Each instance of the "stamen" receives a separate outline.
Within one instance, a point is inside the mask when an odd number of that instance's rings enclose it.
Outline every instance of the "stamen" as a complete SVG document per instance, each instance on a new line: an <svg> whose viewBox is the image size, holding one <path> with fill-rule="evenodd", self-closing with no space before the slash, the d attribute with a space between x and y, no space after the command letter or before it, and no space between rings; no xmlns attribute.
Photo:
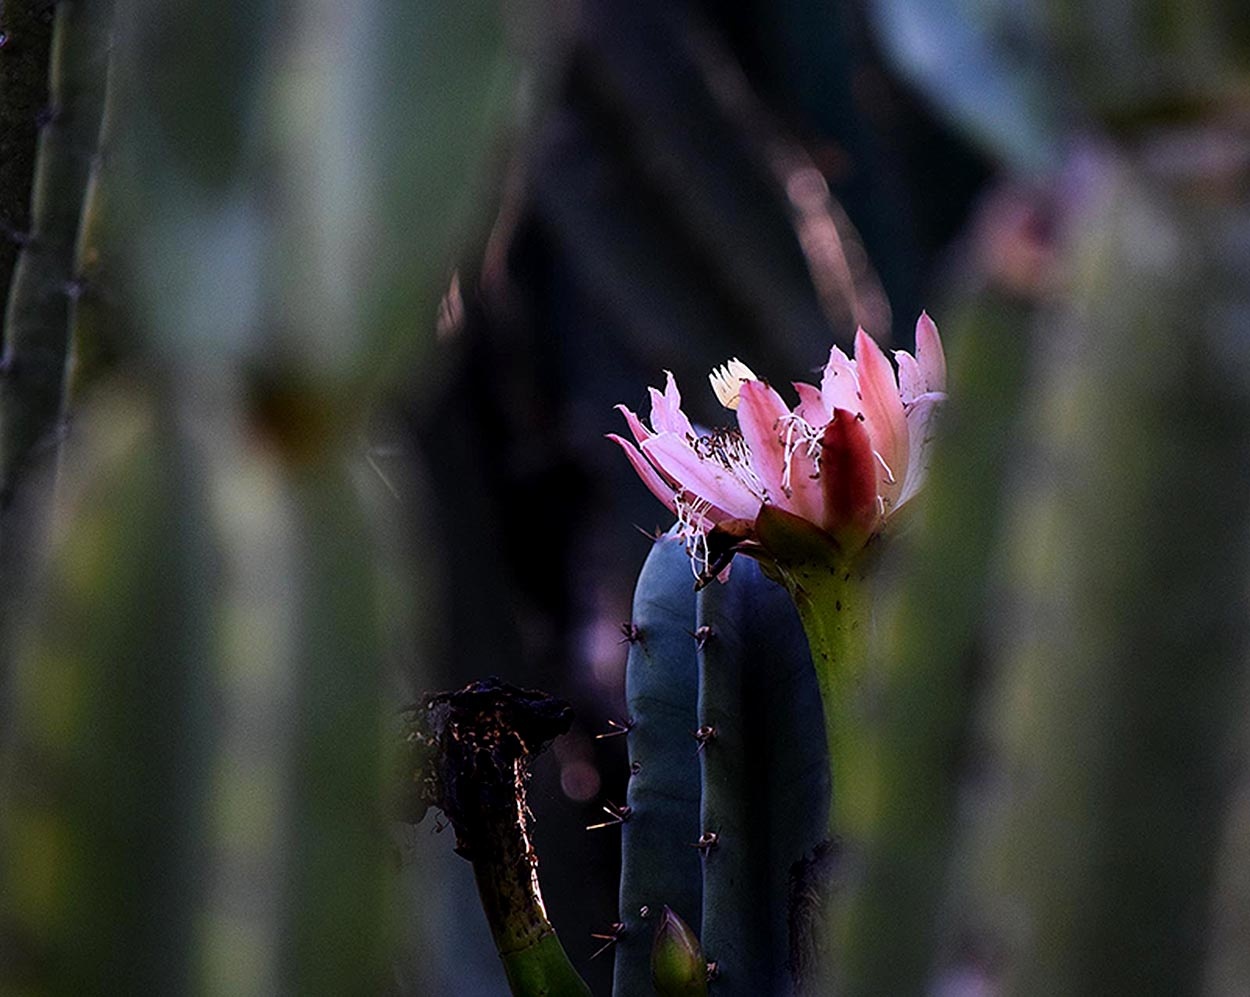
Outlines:
<svg viewBox="0 0 1250 997"><path fill-rule="evenodd" d="M740 432L733 429L721 428L708 435L700 437L694 441L693 448L700 459L717 463L762 502L770 501L767 489L752 466L750 450Z"/></svg>
<svg viewBox="0 0 1250 997"><path fill-rule="evenodd" d="M813 426L798 414L792 413L780 418L779 423L784 425L784 434L781 439L784 453L782 488L788 498L792 496L792 477L794 456L802 447L813 465L812 479L818 479L820 472L821 440L824 431Z"/></svg>
<svg viewBox="0 0 1250 997"><path fill-rule="evenodd" d="M702 576L707 570L709 562L709 554L706 538L706 534L709 527L706 517L711 508L711 503L688 492L683 491L674 496L677 515L677 533L682 539L691 562L692 570L696 579Z"/></svg>
<svg viewBox="0 0 1250 997"><path fill-rule="evenodd" d="M723 428L691 440L691 446L699 459L717 465L728 473L762 503L773 501L768 490L752 466L750 450L740 432L734 429ZM677 531L684 541L696 578L704 577L709 570L710 558L706 536L712 525L706 517L712 508L712 502L686 491L681 491L674 498L678 521Z"/></svg>
<svg viewBox="0 0 1250 997"><path fill-rule="evenodd" d="M890 467L878 451L873 450L873 455L880 464L885 472L887 483L891 485L896 483L895 478Z"/></svg>
<svg viewBox="0 0 1250 997"><path fill-rule="evenodd" d="M712 388L721 404L729 410L735 410L739 407L741 383L758 379L754 373L747 365L736 358L734 358L710 372L709 378Z"/></svg>

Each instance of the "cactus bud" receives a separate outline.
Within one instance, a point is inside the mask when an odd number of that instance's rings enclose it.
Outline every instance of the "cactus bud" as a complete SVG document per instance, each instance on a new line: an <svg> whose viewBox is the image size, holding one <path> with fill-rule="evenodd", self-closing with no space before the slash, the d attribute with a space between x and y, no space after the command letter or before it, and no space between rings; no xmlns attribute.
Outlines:
<svg viewBox="0 0 1250 997"><path fill-rule="evenodd" d="M661 997L706 997L708 990L708 965L704 958L698 939L685 922L666 905L657 926L651 956L652 975L657 994Z"/></svg>

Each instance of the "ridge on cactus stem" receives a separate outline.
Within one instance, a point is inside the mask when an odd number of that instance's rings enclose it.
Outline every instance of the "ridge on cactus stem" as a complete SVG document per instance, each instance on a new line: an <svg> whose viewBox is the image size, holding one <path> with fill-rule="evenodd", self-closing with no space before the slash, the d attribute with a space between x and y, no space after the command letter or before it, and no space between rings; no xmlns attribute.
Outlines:
<svg viewBox="0 0 1250 997"><path fill-rule="evenodd" d="M808 523L843 557L853 556L918 492L927 470L931 419L945 397L946 363L936 324L923 312L916 325L916 355L896 351L897 375L882 350L861 327L856 334L853 360L833 346L819 385L795 383L799 403L791 408L777 391L736 358L713 371L710 384L724 407L736 412L738 426L699 435L681 409L681 396L670 372L663 391L651 388L650 426L624 405L619 405L634 441L610 433L648 488L677 516L680 531L702 582L726 569L734 553L748 553L766 564L780 560L767 535L813 535ZM765 508L774 524L796 517L805 523L761 529L760 517Z"/></svg>

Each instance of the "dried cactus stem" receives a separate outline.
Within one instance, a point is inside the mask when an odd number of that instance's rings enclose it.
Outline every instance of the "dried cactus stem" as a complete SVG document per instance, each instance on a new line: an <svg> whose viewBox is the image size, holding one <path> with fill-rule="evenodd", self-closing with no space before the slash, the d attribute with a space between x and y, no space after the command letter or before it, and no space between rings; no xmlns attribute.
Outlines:
<svg viewBox="0 0 1250 997"><path fill-rule="evenodd" d="M456 833L456 852L471 861L482 905L513 993L519 997L533 995L588 997L590 991L570 963L547 916L537 878L537 858L530 836L530 814L525 796L531 761L557 736L567 731L573 718L569 705L539 692L524 691L490 678L455 692L433 695L425 703L422 738L431 749L429 775L431 801L447 815Z"/></svg>

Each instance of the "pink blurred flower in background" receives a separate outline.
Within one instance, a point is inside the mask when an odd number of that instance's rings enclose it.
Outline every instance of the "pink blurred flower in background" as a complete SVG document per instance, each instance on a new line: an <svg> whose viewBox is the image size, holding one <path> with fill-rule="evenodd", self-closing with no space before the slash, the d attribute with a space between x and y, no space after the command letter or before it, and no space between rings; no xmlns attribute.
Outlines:
<svg viewBox="0 0 1250 997"><path fill-rule="evenodd" d="M680 531L701 576L721 571L734 551L762 554L756 521L766 506L817 526L843 555L855 554L918 491L926 473L933 415L945 397L946 364L937 326L923 313L916 325L916 355L896 351L897 374L880 348L861 328L856 335L853 360L834 346L818 386L797 382L798 405L791 408L773 388L737 359L712 372L711 383L721 402L737 414L738 426L699 435L682 411L680 394L670 372L663 392L652 388L649 428L627 407L620 405L634 441L611 434L649 489L677 516Z"/></svg>

